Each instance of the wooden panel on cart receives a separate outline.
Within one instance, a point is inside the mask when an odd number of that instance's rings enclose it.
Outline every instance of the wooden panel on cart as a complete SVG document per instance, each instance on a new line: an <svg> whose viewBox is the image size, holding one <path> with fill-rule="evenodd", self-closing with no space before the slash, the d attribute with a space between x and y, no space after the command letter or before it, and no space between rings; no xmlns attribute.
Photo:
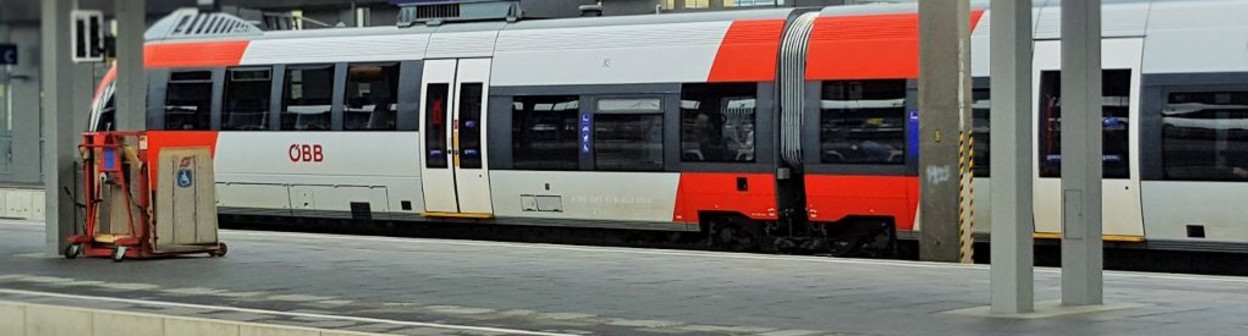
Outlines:
<svg viewBox="0 0 1248 336"><path fill-rule="evenodd" d="M218 242L218 228L213 165L210 147L193 147L191 148L165 148L161 150L157 167L159 174L156 198L154 234L155 250L158 253L190 249L202 249L207 246L215 246Z"/></svg>

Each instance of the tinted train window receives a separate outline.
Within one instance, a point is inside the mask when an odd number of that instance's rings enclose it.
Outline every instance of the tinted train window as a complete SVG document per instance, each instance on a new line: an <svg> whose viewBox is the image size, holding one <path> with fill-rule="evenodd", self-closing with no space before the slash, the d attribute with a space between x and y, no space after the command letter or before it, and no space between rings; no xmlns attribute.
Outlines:
<svg viewBox="0 0 1248 336"><path fill-rule="evenodd" d="M312 66L288 67L285 75L284 98L281 116L281 130L331 130L331 111L334 74L334 68L331 64L322 66Z"/></svg>
<svg viewBox="0 0 1248 336"><path fill-rule="evenodd" d="M1163 166L1166 179L1176 180L1225 181L1248 181L1248 91L1233 92L1193 92L1171 93L1162 112L1163 134Z"/></svg>
<svg viewBox="0 0 1248 336"><path fill-rule="evenodd" d="M1104 70L1102 84L1103 97L1102 101L1103 157L1103 178L1113 178L1120 179L1129 178L1129 112L1131 80L1131 70ZM1040 111L1039 130L1039 158L1040 176L1053 178L1061 176L1061 78L1059 71L1043 71L1041 75L1040 99L1039 104Z"/></svg>
<svg viewBox="0 0 1248 336"><path fill-rule="evenodd" d="M484 154L481 137L483 127L481 117L482 113L483 83L462 83L459 90L458 119L458 148L461 168L481 168Z"/></svg>
<svg viewBox="0 0 1248 336"><path fill-rule="evenodd" d="M436 84L428 84L426 95L425 111L426 115L425 125L426 157L427 168L448 168L447 153L447 126L446 122L448 115L449 84L443 83Z"/></svg>
<svg viewBox="0 0 1248 336"><path fill-rule="evenodd" d="M210 71L171 72L167 88L167 96L165 104L165 130L207 130L211 128L212 75Z"/></svg>
<svg viewBox="0 0 1248 336"><path fill-rule="evenodd" d="M972 130L974 145L974 161L973 174L977 177L990 177L990 142L991 138L990 129L990 117L991 111L990 88L975 88L972 92Z"/></svg>
<svg viewBox="0 0 1248 336"><path fill-rule="evenodd" d="M232 69L227 72L227 79L225 87L222 128L224 130L263 130L268 129L268 114L270 110L272 87L271 69L265 68L249 68L247 69Z"/></svg>
<svg viewBox="0 0 1248 336"><path fill-rule="evenodd" d="M99 132L106 131L112 131L116 129L115 120L115 84L109 84L102 95L106 97L103 105L99 107L99 115L96 124L95 131Z"/></svg>
<svg viewBox="0 0 1248 336"><path fill-rule="evenodd" d="M593 122L595 131L594 132L595 165L597 170L620 171L662 171L664 163L663 142L663 114L595 114Z"/></svg>
<svg viewBox="0 0 1248 336"><path fill-rule="evenodd" d="M578 143L579 98L575 96L531 96L529 97L515 97L513 101L512 122L512 136L513 166L517 169L552 170L577 170L579 166Z"/></svg>
<svg viewBox="0 0 1248 336"><path fill-rule="evenodd" d="M820 155L822 163L839 164L904 164L906 149L906 113L905 108L906 80L873 80L869 81L847 81L825 82L822 89L820 125Z"/></svg>
<svg viewBox="0 0 1248 336"><path fill-rule="evenodd" d="M733 84L692 84L682 87L681 106L682 162L755 162L755 136L757 83L735 83Z"/></svg>
<svg viewBox="0 0 1248 336"><path fill-rule="evenodd" d="M395 130L399 76L399 66L396 62L387 64L353 65L349 67L345 91L344 128L348 130Z"/></svg>

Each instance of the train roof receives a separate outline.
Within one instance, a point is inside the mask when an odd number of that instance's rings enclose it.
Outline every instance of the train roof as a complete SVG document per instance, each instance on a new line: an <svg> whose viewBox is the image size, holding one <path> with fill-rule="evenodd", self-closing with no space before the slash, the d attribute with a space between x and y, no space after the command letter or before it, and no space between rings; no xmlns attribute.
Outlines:
<svg viewBox="0 0 1248 336"><path fill-rule="evenodd" d="M466 32L535 29L586 28L680 23L716 22L765 19L785 19L797 10L789 8L723 11L620 16L522 20L515 22L492 21L451 23L434 26L419 24L408 27L389 26L385 27L336 28L294 31L264 31L240 18L225 13L202 13L195 9L189 8L176 11L155 23L147 32L145 36L148 41L191 40L198 39L265 39L364 36L396 34L431 34L441 32Z"/></svg>

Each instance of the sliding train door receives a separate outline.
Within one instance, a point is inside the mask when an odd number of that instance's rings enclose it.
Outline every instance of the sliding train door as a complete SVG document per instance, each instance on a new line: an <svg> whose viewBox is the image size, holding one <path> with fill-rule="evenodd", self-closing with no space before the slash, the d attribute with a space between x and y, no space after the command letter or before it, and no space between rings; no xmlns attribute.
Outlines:
<svg viewBox="0 0 1248 336"><path fill-rule="evenodd" d="M422 185L425 197L426 216L487 218L492 216L493 210L491 202L487 159L485 154L487 133L485 127L487 109L488 83L491 63L490 59L452 59L448 60L430 60L425 63L422 87L420 118L424 134L421 149L424 157L422 167Z"/></svg>
<svg viewBox="0 0 1248 336"><path fill-rule="evenodd" d="M1102 84L1103 176L1102 188L1103 210L1103 231L1108 239L1137 239L1143 236L1139 165L1139 125L1140 69L1142 40L1137 38L1104 39L1102 60L1103 76ZM1035 147L1033 154L1037 159L1035 169L1035 228L1038 235L1056 237L1062 226L1061 143L1062 105L1061 100L1061 51L1060 40L1036 42L1033 77L1035 109L1032 117L1037 121L1034 131Z"/></svg>

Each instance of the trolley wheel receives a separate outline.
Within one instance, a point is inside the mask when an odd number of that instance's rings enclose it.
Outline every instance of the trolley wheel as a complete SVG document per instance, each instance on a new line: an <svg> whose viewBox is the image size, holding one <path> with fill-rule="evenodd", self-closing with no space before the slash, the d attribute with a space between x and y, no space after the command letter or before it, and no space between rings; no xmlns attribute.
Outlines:
<svg viewBox="0 0 1248 336"><path fill-rule="evenodd" d="M123 246L119 246L114 252L112 256L112 260L115 262L121 262L124 260L127 249L127 247Z"/></svg>
<svg viewBox="0 0 1248 336"><path fill-rule="evenodd" d="M228 252L228 246L224 243L219 243L219 246L217 250L210 252L211 257L224 257Z"/></svg>
<svg viewBox="0 0 1248 336"><path fill-rule="evenodd" d="M69 244L64 250L64 257L71 260L77 258L81 253L81 245L77 244Z"/></svg>

